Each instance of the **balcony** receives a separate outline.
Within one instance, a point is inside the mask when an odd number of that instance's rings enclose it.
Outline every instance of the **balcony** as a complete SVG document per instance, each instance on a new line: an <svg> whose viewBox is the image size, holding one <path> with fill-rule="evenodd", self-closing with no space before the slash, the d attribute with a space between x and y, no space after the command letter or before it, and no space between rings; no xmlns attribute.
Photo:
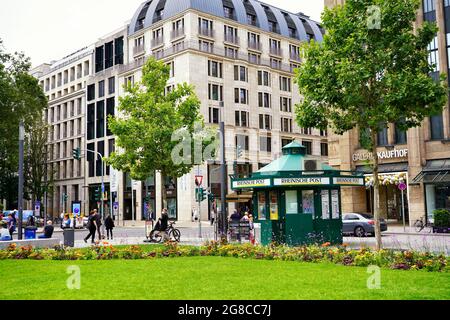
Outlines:
<svg viewBox="0 0 450 320"><path fill-rule="evenodd" d="M160 37L155 38L151 40L151 47L154 48L160 46L164 44L164 39L161 35Z"/></svg>
<svg viewBox="0 0 450 320"><path fill-rule="evenodd" d="M231 34L225 34L224 37L224 41L235 45L239 45L240 44L240 40L238 36Z"/></svg>
<svg viewBox="0 0 450 320"><path fill-rule="evenodd" d="M142 43L141 45L138 45L133 48L133 55L135 56L140 55L145 53L145 47Z"/></svg>
<svg viewBox="0 0 450 320"><path fill-rule="evenodd" d="M248 44L248 49L253 50L261 51L262 49L262 47L261 42L251 41L249 41Z"/></svg>
<svg viewBox="0 0 450 320"><path fill-rule="evenodd" d="M214 38L215 32L214 34L214 30L210 29L211 28L199 27L199 35L202 36L212 38Z"/></svg>
<svg viewBox="0 0 450 320"><path fill-rule="evenodd" d="M185 36L185 29L183 28L179 28L181 29L176 29L171 31L171 38L172 42L174 40Z"/></svg>
<svg viewBox="0 0 450 320"><path fill-rule="evenodd" d="M273 55L281 57L283 56L283 50L281 48L277 47L270 47L270 54Z"/></svg>

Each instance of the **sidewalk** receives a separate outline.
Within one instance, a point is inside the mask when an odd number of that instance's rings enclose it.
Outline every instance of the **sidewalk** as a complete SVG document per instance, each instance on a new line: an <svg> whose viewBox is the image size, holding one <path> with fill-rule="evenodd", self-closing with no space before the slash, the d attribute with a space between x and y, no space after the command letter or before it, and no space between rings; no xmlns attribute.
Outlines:
<svg viewBox="0 0 450 320"><path fill-rule="evenodd" d="M416 232L414 227L412 227L406 226L406 231L405 228L401 225L389 225L388 227L388 231L384 232L383 231L383 235L402 235L423 236L441 236L450 237L450 234L438 234L428 233L424 231L423 231L419 233Z"/></svg>

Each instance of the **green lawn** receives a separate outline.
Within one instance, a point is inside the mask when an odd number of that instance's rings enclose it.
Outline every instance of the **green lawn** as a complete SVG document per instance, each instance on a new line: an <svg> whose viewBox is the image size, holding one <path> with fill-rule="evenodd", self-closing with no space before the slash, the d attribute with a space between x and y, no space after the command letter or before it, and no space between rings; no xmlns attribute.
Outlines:
<svg viewBox="0 0 450 320"><path fill-rule="evenodd" d="M429 273L421 271L403 271L381 270L382 290L368 290L366 285L368 276L366 268L348 267L326 264L315 264L292 262L253 260L215 257L194 257L190 258L156 259L152 260L76 261L52 261L8 260L0 261L0 269L13 271L13 277L8 277L8 299L90 299L114 299L185 300L209 299L228 300L234 299L243 300L247 299L268 300L285 299L290 300L307 299L450 299L450 273ZM67 266L79 266L81 270L81 290L70 290L66 288Z"/></svg>

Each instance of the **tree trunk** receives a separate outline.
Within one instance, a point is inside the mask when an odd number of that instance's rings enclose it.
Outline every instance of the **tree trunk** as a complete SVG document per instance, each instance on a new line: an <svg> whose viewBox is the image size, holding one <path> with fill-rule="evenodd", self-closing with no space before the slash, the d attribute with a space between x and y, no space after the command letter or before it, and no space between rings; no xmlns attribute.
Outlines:
<svg viewBox="0 0 450 320"><path fill-rule="evenodd" d="M377 134L375 130L371 130L371 142L373 158L374 158L373 163L373 169L374 187L373 185L374 191L374 212L375 228L376 246L376 250L382 250L382 243L380 221L380 210L379 191L380 187L379 178L379 162L377 154Z"/></svg>

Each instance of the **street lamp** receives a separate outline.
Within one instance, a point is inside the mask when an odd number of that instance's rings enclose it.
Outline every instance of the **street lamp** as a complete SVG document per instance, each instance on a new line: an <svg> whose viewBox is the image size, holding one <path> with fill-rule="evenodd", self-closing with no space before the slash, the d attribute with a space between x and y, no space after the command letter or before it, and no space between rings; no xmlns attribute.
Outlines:
<svg viewBox="0 0 450 320"><path fill-rule="evenodd" d="M19 127L19 167L18 172L19 176L18 195L18 207L19 211L18 216L19 219L18 224L18 240L22 240L23 236L22 224L23 214L23 199L24 177L24 147L25 131L24 124L23 120L20 120Z"/></svg>

